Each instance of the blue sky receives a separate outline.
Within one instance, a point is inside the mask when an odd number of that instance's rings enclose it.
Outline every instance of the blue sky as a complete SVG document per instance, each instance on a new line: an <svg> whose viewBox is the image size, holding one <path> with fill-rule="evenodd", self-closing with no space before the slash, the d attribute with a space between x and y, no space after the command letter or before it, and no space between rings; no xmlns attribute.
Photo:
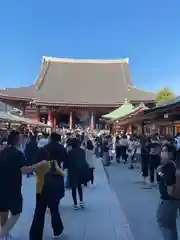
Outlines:
<svg viewBox="0 0 180 240"><path fill-rule="evenodd" d="M43 55L47 56L81 58L121 58L126 57L130 58L130 63L133 83L138 87L153 90L166 86L173 88L180 95L180 61L180 0L174 0L93 0L89 1L81 0L35 0L28 1L16 0L0 1L0 87L14 87L24 85L28 85L34 82L38 73L41 61Z"/></svg>

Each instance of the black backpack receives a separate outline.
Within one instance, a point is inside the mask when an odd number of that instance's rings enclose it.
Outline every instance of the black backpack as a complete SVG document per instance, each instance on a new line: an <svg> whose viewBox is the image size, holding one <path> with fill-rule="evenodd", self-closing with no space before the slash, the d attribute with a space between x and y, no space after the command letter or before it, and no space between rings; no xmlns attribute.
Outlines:
<svg viewBox="0 0 180 240"><path fill-rule="evenodd" d="M47 196L54 199L62 199L65 195L64 177L56 170L56 161L54 160L52 161L50 161L50 166L51 164L50 170L45 174L44 178L44 182L43 191L45 194Z"/></svg>

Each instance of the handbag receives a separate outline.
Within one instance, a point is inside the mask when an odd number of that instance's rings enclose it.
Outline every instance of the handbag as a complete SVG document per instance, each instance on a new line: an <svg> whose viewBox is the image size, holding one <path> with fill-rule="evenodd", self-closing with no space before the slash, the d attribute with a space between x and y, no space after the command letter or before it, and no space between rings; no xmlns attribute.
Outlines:
<svg viewBox="0 0 180 240"><path fill-rule="evenodd" d="M44 183L43 190L46 194L48 196L55 199L62 199L65 195L64 177L57 171L56 166L56 161L54 160L52 161L50 161L50 167L49 171L45 174L44 179Z"/></svg>
<svg viewBox="0 0 180 240"><path fill-rule="evenodd" d="M171 186L173 187L168 187L168 194L175 199L176 199L180 200L180 173L178 170L176 173L176 181L175 185Z"/></svg>

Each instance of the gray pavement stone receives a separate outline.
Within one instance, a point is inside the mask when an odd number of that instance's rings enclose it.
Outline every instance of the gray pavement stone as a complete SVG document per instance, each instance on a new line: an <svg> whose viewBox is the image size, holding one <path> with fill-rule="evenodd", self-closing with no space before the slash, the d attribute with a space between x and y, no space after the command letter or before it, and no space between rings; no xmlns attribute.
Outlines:
<svg viewBox="0 0 180 240"><path fill-rule="evenodd" d="M126 218L120 206L119 202L115 193L110 187L103 167L101 162L98 158L95 171L95 180L96 184L95 187L89 187L84 189L84 200L86 206L84 210L74 210L71 208L72 202L71 191L67 191L65 198L61 201L60 206L60 211L64 224L65 229L64 236L60 239L65 240L97 240L101 239L106 240L134 240L131 232ZM27 240L28 236L29 228L32 220L35 203L35 178L29 178L31 179L24 178L23 185L23 189L24 203L23 212L17 224L13 230L13 235L18 236L23 240ZM51 239L52 232L50 220L50 215L47 214L44 232L44 239Z"/></svg>
<svg viewBox="0 0 180 240"><path fill-rule="evenodd" d="M162 238L156 222L156 211L160 200L159 193L158 189L155 188L151 189L144 189L142 183L142 178L140 174L140 168L137 167L133 170L129 170L127 165L121 164L112 163L112 165L106 168L110 185L114 190L121 206L125 214L133 234L135 240L162 240ZM180 217L178 217L178 221L179 233L180 235Z"/></svg>

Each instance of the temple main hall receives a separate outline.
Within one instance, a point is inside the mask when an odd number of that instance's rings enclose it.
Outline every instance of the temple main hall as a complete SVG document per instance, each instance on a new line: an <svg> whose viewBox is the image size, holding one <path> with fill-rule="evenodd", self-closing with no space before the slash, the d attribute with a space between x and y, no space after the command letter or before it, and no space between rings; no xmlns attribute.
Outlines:
<svg viewBox="0 0 180 240"><path fill-rule="evenodd" d="M70 59L47 57L43 57L38 76L36 81L32 85L23 87L0 89L0 101L1 101L13 107L21 110L23 114L34 119L41 121L50 125L54 128L59 127L63 124L66 124L70 129L74 128L78 124L85 127L90 127L91 129L98 128L101 124L100 117L117 108L123 104L126 98L135 106L142 102L149 107L153 106L155 99L155 93L137 88L132 83L129 64L129 59L103 60L81 59Z"/></svg>

